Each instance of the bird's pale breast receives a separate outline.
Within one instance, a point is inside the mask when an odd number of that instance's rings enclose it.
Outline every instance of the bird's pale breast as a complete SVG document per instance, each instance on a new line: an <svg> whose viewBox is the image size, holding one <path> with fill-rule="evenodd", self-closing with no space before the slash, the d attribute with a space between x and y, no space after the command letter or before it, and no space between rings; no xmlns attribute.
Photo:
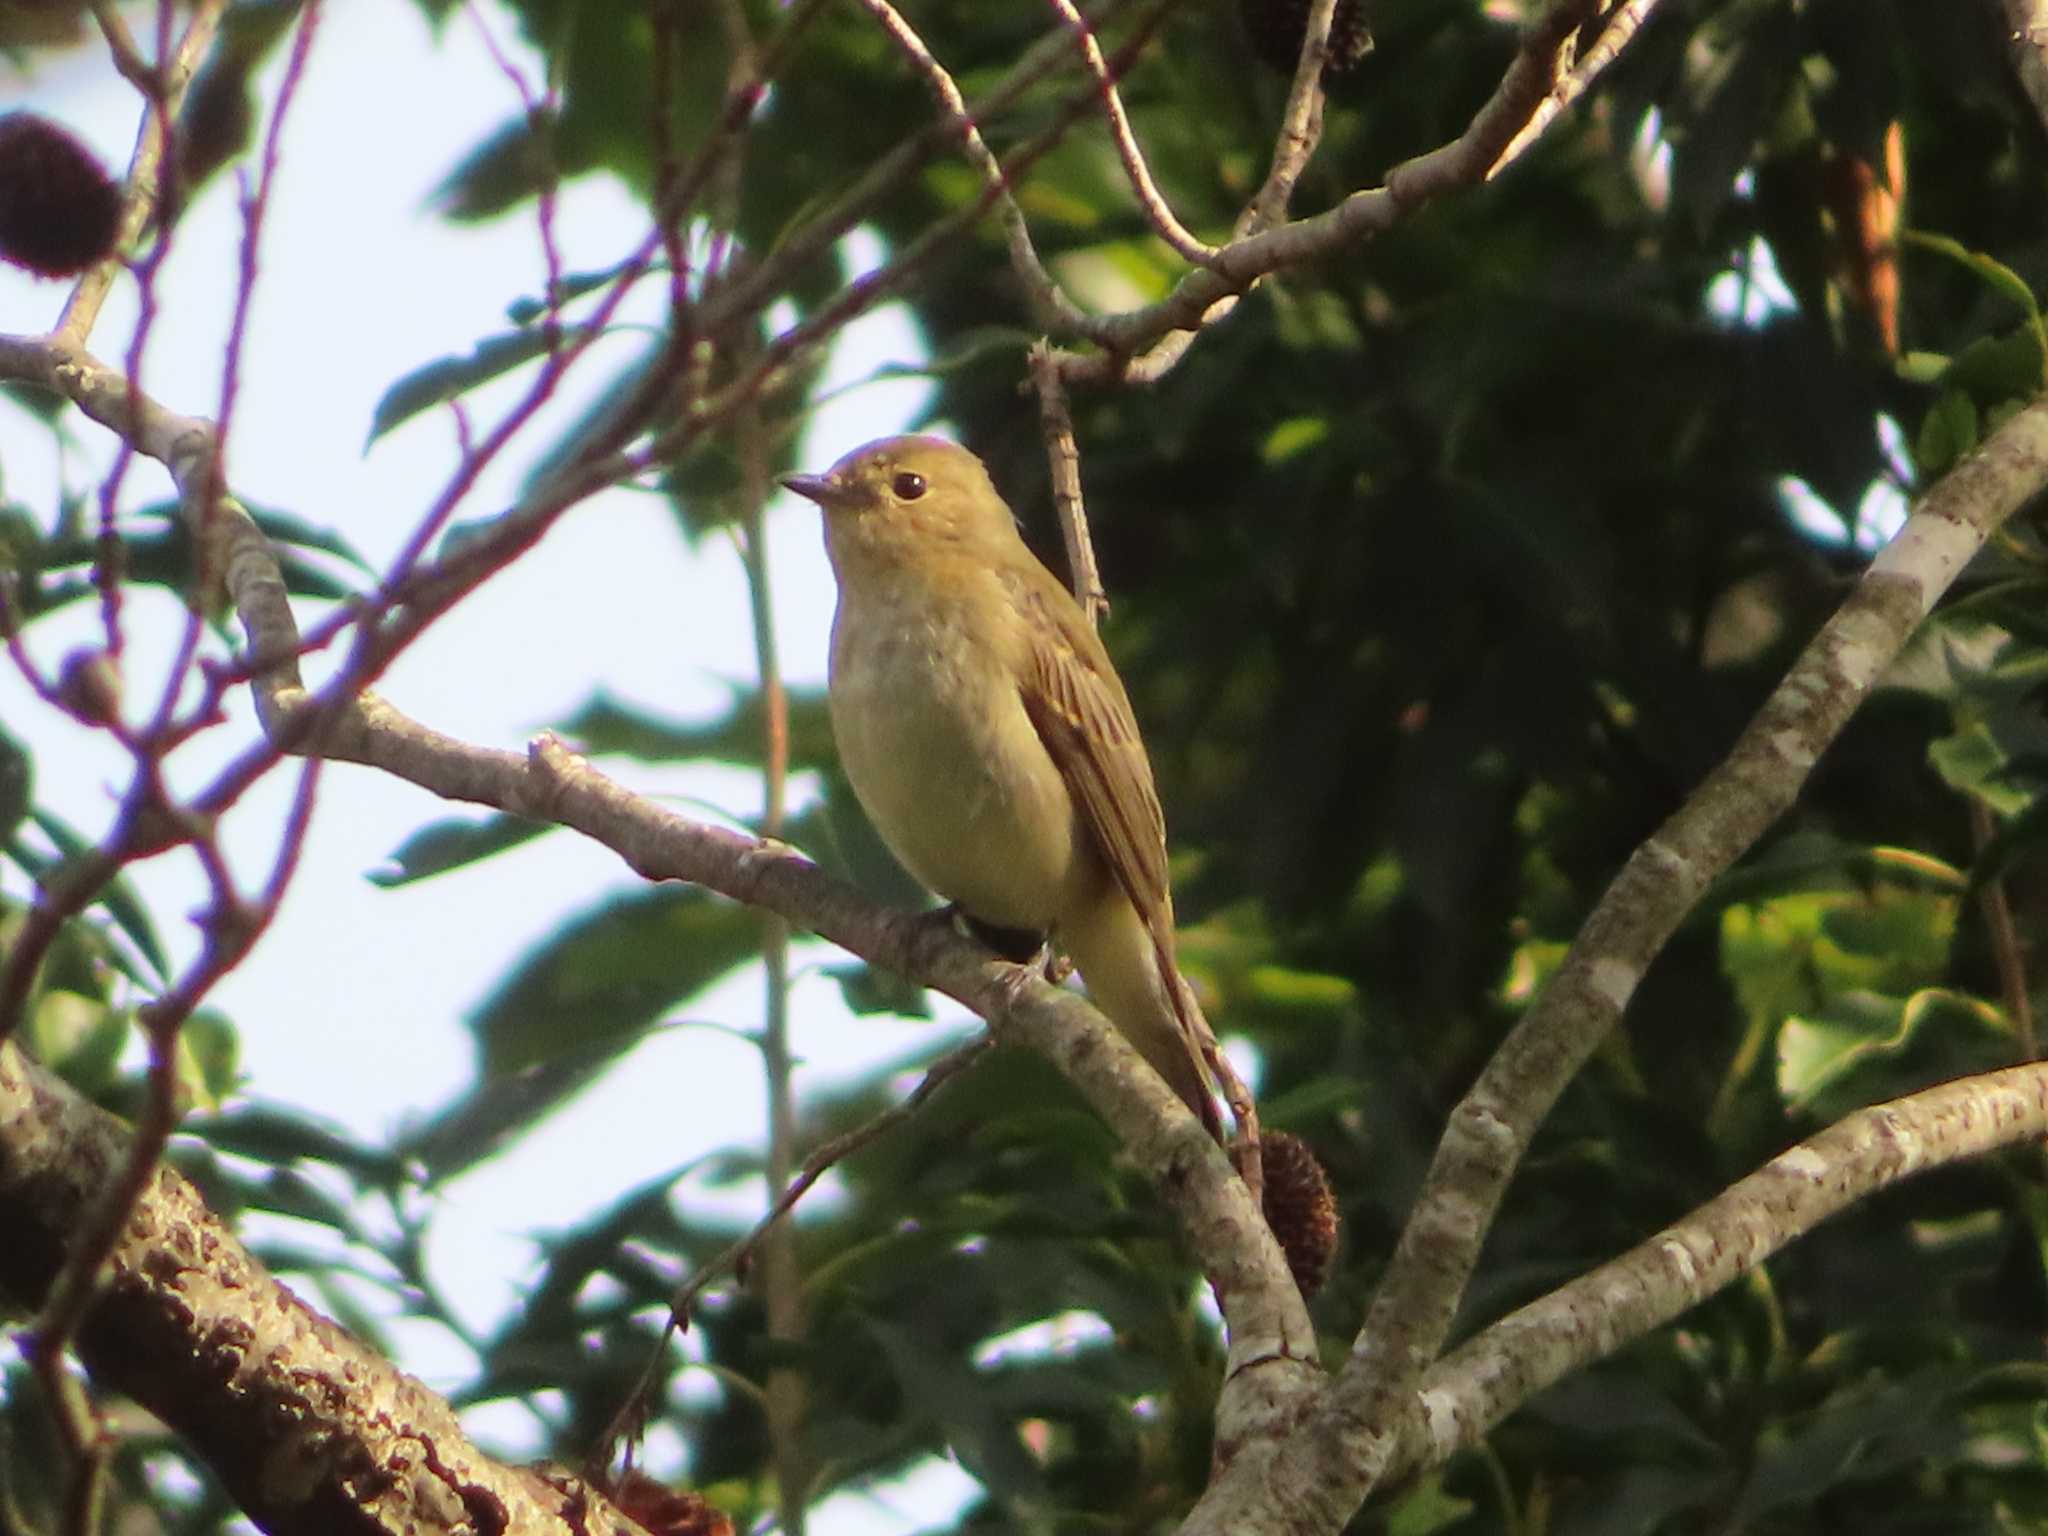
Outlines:
<svg viewBox="0 0 2048 1536"><path fill-rule="evenodd" d="M884 599L851 619L843 592L832 642L830 708L842 765L881 836L905 867L933 890L984 921L1008 927L1048 930L1061 909L1063 895L1083 873L1076 865L1092 855L1066 786L1025 712L1012 669L994 653L985 637L962 630L965 605Z"/></svg>

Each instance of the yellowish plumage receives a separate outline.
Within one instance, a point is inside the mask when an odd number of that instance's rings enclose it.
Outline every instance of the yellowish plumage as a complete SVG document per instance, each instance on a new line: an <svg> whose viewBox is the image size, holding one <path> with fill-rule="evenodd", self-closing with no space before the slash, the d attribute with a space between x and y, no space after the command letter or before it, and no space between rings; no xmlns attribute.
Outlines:
<svg viewBox="0 0 2048 1536"><path fill-rule="evenodd" d="M830 708L843 767L883 839L914 876L984 923L1051 932L1075 963L1097 1004L1215 1134L1221 1129L1197 1040L1197 1012L1176 970L1163 819L1129 700L1099 640L1067 589L1032 555L979 460L958 444L910 435L877 441L849 454L822 477L791 477L784 483L825 508L827 547L840 589L831 647Z"/></svg>

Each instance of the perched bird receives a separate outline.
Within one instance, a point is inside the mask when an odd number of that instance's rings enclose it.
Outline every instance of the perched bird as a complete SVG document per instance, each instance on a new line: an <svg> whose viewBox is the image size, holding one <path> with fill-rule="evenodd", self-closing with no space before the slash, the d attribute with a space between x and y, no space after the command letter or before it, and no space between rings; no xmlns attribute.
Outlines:
<svg viewBox="0 0 2048 1536"><path fill-rule="evenodd" d="M830 653L829 707L844 771L884 841L912 875L983 924L1050 934L1077 966L1094 1001L1220 1141L1221 1126L1200 1044L1207 1030L1177 968L1162 811L1128 697L1098 637L1065 586L1030 552L980 459L954 442L902 435L857 448L820 476L787 476L781 483L824 508L827 549L839 589Z"/></svg>

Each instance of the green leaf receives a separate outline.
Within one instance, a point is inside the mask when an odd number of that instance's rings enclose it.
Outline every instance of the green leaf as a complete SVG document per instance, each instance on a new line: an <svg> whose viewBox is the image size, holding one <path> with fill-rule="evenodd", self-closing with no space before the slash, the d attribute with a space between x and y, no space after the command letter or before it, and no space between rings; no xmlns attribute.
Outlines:
<svg viewBox="0 0 2048 1536"><path fill-rule="evenodd" d="M1903 1095L1940 1081L2008 1064L2012 1045L1997 1014L1982 1002L1953 992L1930 989L1901 1000L1867 992L1842 994L1813 1015L1787 1017L1778 1035L1777 1084L1788 1106L1825 1121L1867 1105Z"/></svg>
<svg viewBox="0 0 2048 1536"><path fill-rule="evenodd" d="M1271 964L1252 966L1245 975L1245 986L1249 997L1262 1007L1281 1014L1298 1016L1304 1020L1315 1019L1353 1004L1359 994L1356 984L1347 978Z"/></svg>
<svg viewBox="0 0 2048 1536"><path fill-rule="evenodd" d="M378 1184L396 1181L403 1167L400 1157L356 1140L341 1128L308 1112L260 1103L243 1103L224 1113L191 1116L181 1127L181 1133L199 1138L217 1150L277 1166L302 1161L326 1163Z"/></svg>
<svg viewBox="0 0 2048 1536"><path fill-rule="evenodd" d="M1930 478L1940 475L1975 448L1979 440L1977 409L1970 396L1960 389L1945 389L1923 418L1914 449L1916 463L1922 475Z"/></svg>
<svg viewBox="0 0 2048 1536"><path fill-rule="evenodd" d="M760 694L734 686L732 704L723 714L703 722L683 722L649 713L600 691L556 727L563 735L592 755L617 755L648 762L711 761L752 767L762 762L764 731ZM837 761L825 695L816 691L794 691L787 696L789 766L796 771L815 769Z"/></svg>
<svg viewBox="0 0 2048 1536"><path fill-rule="evenodd" d="M1939 379L1943 389L1963 391L1985 413L2008 402L2029 400L2041 389L2048 350L2040 331L2032 324L2001 335L1976 337L1959 352ZM1996 429L1993 422L1985 431Z"/></svg>
<svg viewBox="0 0 2048 1536"><path fill-rule="evenodd" d="M194 577L191 539L182 522L174 522L155 533L124 532L122 536L123 574L129 580L162 586L181 594L190 594ZM353 596L355 589L322 567L298 555L289 544L274 549L287 590L293 595L331 601ZM53 542L44 548L43 569L52 571L93 565L98 557L97 541L81 537ZM62 595L63 602L91 595L96 589L84 584ZM41 611L49 612L61 604L47 593Z"/></svg>
<svg viewBox="0 0 2048 1536"><path fill-rule="evenodd" d="M154 977L145 977L132 971L121 957L122 968L140 985L149 988L161 984L169 975L169 960L156 933L150 914L125 876L117 876L102 886L96 904L106 911L151 968ZM61 860L80 858L91 852L91 844L54 813L38 809L31 813L34 823L57 849ZM57 861L38 859L28 872L39 878L52 869ZM16 842L9 851L20 861L24 852Z"/></svg>
<svg viewBox="0 0 2048 1536"><path fill-rule="evenodd" d="M1276 425L1268 434L1260 449L1260 458L1268 465L1279 464L1322 443L1329 435L1330 425L1328 417L1319 415L1305 415L1291 418Z"/></svg>
<svg viewBox="0 0 2048 1536"><path fill-rule="evenodd" d="M863 963L826 967L826 972L838 985L847 1008L858 1016L888 1015L905 1017L928 1018L934 1016L928 989L893 972Z"/></svg>
<svg viewBox="0 0 2048 1536"><path fill-rule="evenodd" d="M413 833L367 877L379 887L394 888L479 862L498 853L522 845L556 829L553 824L532 821L516 816L500 814L485 818L458 816L435 822Z"/></svg>
<svg viewBox="0 0 2048 1536"><path fill-rule="evenodd" d="M0 384L0 398L4 398L25 412L45 422L54 422L70 404L69 399L60 392L24 381L10 380Z"/></svg>
<svg viewBox="0 0 2048 1536"><path fill-rule="evenodd" d="M624 1048L671 1008L693 996L758 952L761 926L758 914L692 887L666 885L609 898L575 916L520 960L512 974L466 1021L478 1043L484 1072L494 1077L595 1048Z"/></svg>
<svg viewBox="0 0 2048 1536"><path fill-rule="evenodd" d="M125 1011L109 1006L100 999L52 987L37 998L24 1023L25 1042L33 1055L87 1098L103 1097L117 1080L119 1060L129 1040L131 1021Z"/></svg>
<svg viewBox="0 0 2048 1536"><path fill-rule="evenodd" d="M240 1083L239 1034L226 1016L212 1009L201 1009L191 1013L179 1030L179 1073L195 1107L216 1108Z"/></svg>
<svg viewBox="0 0 2048 1536"><path fill-rule="evenodd" d="M41 530L34 520L20 507L10 503L0 503L0 572L17 572L40 567L43 539Z"/></svg>
<svg viewBox="0 0 2048 1536"><path fill-rule="evenodd" d="M310 522L294 514L244 501L243 505L262 532L273 541L284 545L312 550L335 556L367 574L375 575L376 571L339 530Z"/></svg>
<svg viewBox="0 0 2048 1536"><path fill-rule="evenodd" d="M1943 1412L1971 1372L1943 1364L1889 1382L1877 1374L1838 1393L1803 1417L1792 1434L1765 1445L1730 1515L1740 1528L1755 1526L1770 1511L1808 1503L1849 1480L1876 1477L1895 1464L1926 1466L1928 1458L1946 1455L1962 1437L1963 1425Z"/></svg>
<svg viewBox="0 0 2048 1536"><path fill-rule="evenodd" d="M583 164L563 163L558 136L552 132L552 119L545 119L539 129L522 113L499 126L461 161L429 194L429 202L453 222L470 222L492 217L536 194L558 175L572 174L586 168Z"/></svg>
<svg viewBox="0 0 2048 1536"><path fill-rule="evenodd" d="M1044 1478L1009 1418L997 1412L977 1373L960 1358L929 1342L926 1334L870 1316L864 1326L879 1343L909 1402L915 1404L917 1412L936 1421L962 1466L999 1497L1037 1501L1045 1496Z"/></svg>
<svg viewBox="0 0 2048 1536"><path fill-rule="evenodd" d="M27 753L4 729L0 729L0 847L6 844L29 812L33 782L33 765Z"/></svg>
<svg viewBox="0 0 2048 1536"><path fill-rule="evenodd" d="M635 1043L635 1039L614 1037L564 1049L551 1058L509 1072L485 1077L433 1119L409 1132L399 1150L404 1160L420 1164L429 1185L457 1176L529 1130L609 1068Z"/></svg>
<svg viewBox="0 0 2048 1536"><path fill-rule="evenodd" d="M1453 1529L1464 1521L1476 1507L1474 1500L1453 1495L1444 1488L1442 1472L1432 1472L1398 1498L1386 1515L1386 1536L1437 1536L1438 1532Z"/></svg>
<svg viewBox="0 0 2048 1536"><path fill-rule="evenodd" d="M1908 229L1901 232L1903 243L1942 255L1971 271L1991 290L2013 302L2031 318L2040 318L2040 308L2030 287L2013 269L1984 253L1970 249L1951 237L1921 230Z"/></svg>
<svg viewBox="0 0 2048 1536"><path fill-rule="evenodd" d="M1988 723L1978 722L1928 744L1928 759L1944 782L1959 791L1981 799L1998 811L2010 814L2023 812L2032 804L2034 796L2024 788L2011 784L2006 776L2013 757Z"/></svg>
<svg viewBox="0 0 2048 1536"><path fill-rule="evenodd" d="M590 271L564 274L555 288L554 305L559 308L588 293L602 289L627 274L635 266L635 258L628 258L608 267ZM529 326L540 320L548 313L549 305L545 299L529 296L512 301L507 307L507 318L522 327ZM666 270L650 266L649 271Z"/></svg>
<svg viewBox="0 0 2048 1536"><path fill-rule="evenodd" d="M526 328L482 339L468 354L452 355L433 361L400 378L387 389L375 408L365 447L413 416L448 401L481 384L494 379L544 354L564 340L561 335L546 328Z"/></svg>
<svg viewBox="0 0 2048 1536"><path fill-rule="evenodd" d="M347 1237L358 1237L361 1232L354 1214L346 1200L330 1192L300 1171L290 1168L275 1168L245 1190L245 1196L252 1207L325 1226Z"/></svg>

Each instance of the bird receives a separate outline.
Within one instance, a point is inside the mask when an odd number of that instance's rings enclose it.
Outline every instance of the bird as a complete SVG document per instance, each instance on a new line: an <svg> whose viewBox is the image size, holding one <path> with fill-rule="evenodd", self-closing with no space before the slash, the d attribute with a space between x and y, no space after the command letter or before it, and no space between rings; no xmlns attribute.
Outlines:
<svg viewBox="0 0 2048 1536"><path fill-rule="evenodd" d="M888 436L850 451L822 475L784 475L780 484L822 508L825 544L839 594L829 643L828 706L843 770L890 852L917 879L979 924L1046 935L1072 960L1094 1002L1220 1143L1223 1131L1202 1046L1210 1032L1178 967L1163 814L1129 697L1101 641L1068 588L1031 552L981 460L964 446L935 436Z"/></svg>

